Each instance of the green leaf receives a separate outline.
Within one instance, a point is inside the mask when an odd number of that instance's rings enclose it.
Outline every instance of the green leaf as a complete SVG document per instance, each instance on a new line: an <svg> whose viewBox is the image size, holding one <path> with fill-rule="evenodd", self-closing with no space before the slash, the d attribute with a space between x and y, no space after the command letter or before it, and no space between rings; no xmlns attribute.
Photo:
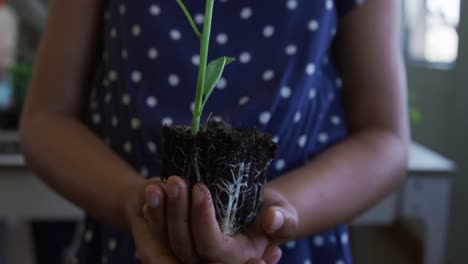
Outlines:
<svg viewBox="0 0 468 264"><path fill-rule="evenodd" d="M204 106L209 97L216 86L216 85L221 77L224 70L224 67L234 61L236 59L229 57L221 57L209 62L206 69L205 78L205 85L203 88L203 101L202 105Z"/></svg>

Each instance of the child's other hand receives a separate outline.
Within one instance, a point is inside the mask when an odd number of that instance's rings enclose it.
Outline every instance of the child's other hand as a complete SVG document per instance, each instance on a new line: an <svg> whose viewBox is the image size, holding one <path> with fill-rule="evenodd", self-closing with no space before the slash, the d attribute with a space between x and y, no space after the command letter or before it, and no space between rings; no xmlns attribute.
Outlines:
<svg viewBox="0 0 468 264"><path fill-rule="evenodd" d="M166 195L161 183L159 179L153 179L148 181L138 190L132 190L126 200L125 209L126 215L140 259L143 264L155 264L157 263L172 264L180 263L173 255L170 249L167 238L166 218L164 211ZM149 200L150 209L144 200Z"/></svg>
<svg viewBox="0 0 468 264"><path fill-rule="evenodd" d="M206 186L202 184L197 184L193 189L192 200L192 231L197 251L202 258L211 262L232 263L261 263L274 264L279 262L282 253L278 245L286 240L296 231L298 223L298 215L296 209L279 193L266 187L264 191L262 208L253 223L245 230L232 236L222 234L215 217L215 213L210 192Z"/></svg>

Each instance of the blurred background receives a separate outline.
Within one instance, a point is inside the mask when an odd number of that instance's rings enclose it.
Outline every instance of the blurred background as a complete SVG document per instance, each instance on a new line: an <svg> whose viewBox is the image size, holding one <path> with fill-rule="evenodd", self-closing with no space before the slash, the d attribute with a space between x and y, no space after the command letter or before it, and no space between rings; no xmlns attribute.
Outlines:
<svg viewBox="0 0 468 264"><path fill-rule="evenodd" d="M460 0L403 0L402 5L404 17L402 23L403 40L402 44L407 65L410 115L413 141L408 162L410 168L409 175L401 188L354 221L352 226L351 240L357 263L390 263L459 264L468 263L468 209L468 138L468 45L468 6ZM47 12L47 0L0 0L0 264L46 264L63 263L73 246L75 230L79 229L79 222L82 212L59 197L37 180L25 164L18 145L17 126L21 107L24 101L39 40L44 28Z"/></svg>

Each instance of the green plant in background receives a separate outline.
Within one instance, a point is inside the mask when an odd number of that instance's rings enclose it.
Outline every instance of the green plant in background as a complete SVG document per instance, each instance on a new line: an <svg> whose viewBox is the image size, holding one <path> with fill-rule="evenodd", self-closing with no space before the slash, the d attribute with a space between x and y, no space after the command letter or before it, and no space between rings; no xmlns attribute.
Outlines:
<svg viewBox="0 0 468 264"><path fill-rule="evenodd" d="M26 97L27 91L30 81L32 73L32 69L33 67L31 63L18 63L13 66L10 72L12 80L12 84L14 88L14 93L15 101L18 105L22 105Z"/></svg>
<svg viewBox="0 0 468 264"><path fill-rule="evenodd" d="M226 65L234 61L234 58L228 57L221 57L207 63L209 44L211 29L214 0L206 0L205 15L203 28L203 32L200 32L196 26L189 12L181 0L176 0L187 18L194 32L200 39L200 58L194 108L193 112L192 129L192 134L195 135L199 132L200 124L200 119L205 105L209 97L213 91L221 77Z"/></svg>
<svg viewBox="0 0 468 264"><path fill-rule="evenodd" d="M413 91L409 90L408 96L409 106L409 114L410 122L414 125L420 124L422 121L422 117L421 110L416 106L414 106L415 94Z"/></svg>

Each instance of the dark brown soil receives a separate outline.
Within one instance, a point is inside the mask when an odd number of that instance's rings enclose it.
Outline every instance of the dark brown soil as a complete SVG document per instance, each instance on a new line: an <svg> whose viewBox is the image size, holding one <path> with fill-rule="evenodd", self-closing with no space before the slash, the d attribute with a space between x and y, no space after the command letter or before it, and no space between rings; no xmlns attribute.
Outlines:
<svg viewBox="0 0 468 264"><path fill-rule="evenodd" d="M189 127L163 127L162 162L162 176L163 180L172 175L178 175L184 177L191 186L199 182L206 184L212 194L218 222L224 233L232 234L238 231L250 223L256 215L262 201L263 187L266 180L265 175L267 168L275 155L277 146L272 140L271 136L261 133L255 129L248 129L232 128L229 124L222 122L209 122L196 136L192 135Z"/></svg>

